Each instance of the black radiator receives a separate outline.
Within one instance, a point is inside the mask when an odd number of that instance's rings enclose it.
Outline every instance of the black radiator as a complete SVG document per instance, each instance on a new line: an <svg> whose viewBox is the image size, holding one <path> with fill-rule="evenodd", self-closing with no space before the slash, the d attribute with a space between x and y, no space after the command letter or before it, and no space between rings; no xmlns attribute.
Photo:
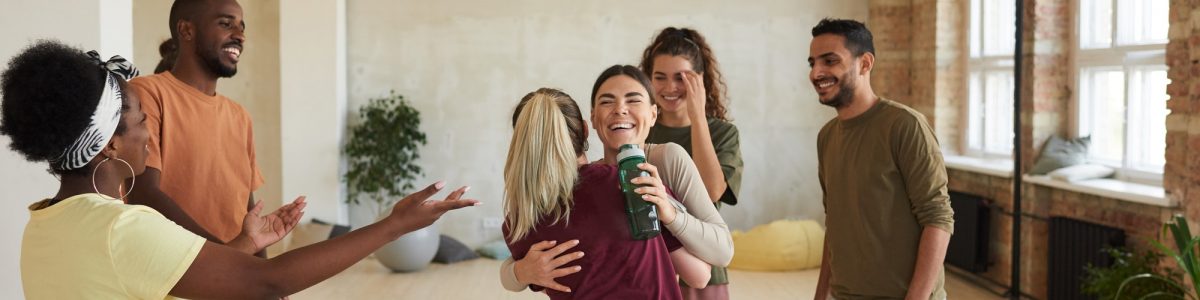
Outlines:
<svg viewBox="0 0 1200 300"><path fill-rule="evenodd" d="M1080 290L1086 274L1085 268L1090 264L1099 267L1106 267L1112 264L1112 258L1101 250L1106 248L1123 247L1125 243L1125 232L1120 229L1062 217L1051 217L1049 227L1048 270L1047 277L1048 299L1096 299L1095 297L1083 295Z"/></svg>
<svg viewBox="0 0 1200 300"><path fill-rule="evenodd" d="M954 212L954 233L951 237L946 256L946 262L964 270L975 273L981 273L987 270L988 265L990 222L990 207L986 204L984 199L978 196L950 191L950 195L952 208Z"/></svg>

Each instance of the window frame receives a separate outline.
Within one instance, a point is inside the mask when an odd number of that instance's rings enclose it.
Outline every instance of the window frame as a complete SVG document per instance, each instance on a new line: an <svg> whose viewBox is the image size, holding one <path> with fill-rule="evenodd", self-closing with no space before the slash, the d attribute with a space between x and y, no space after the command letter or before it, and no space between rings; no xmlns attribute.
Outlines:
<svg viewBox="0 0 1200 300"><path fill-rule="evenodd" d="M1122 128L1123 148L1120 163L1100 161L1095 162L1115 169L1116 173L1114 177L1119 180L1161 186L1163 174L1161 169L1157 172L1149 171L1134 165L1132 154L1142 150L1137 147L1143 143L1131 139L1131 135L1135 129L1144 129L1145 122L1139 122L1140 115L1135 116L1133 105L1142 102L1142 95L1133 95L1132 82L1134 72L1167 70L1165 50L1167 43L1167 39L1132 41L1123 37L1120 29L1123 22L1128 22L1133 18L1123 19L1119 12L1119 8L1127 4L1129 0L1105 0L1112 6L1110 24L1108 46L1083 40L1085 13L1085 0L1074 0L1072 4L1078 13L1075 17L1075 34L1071 46L1073 51L1072 86L1075 92L1072 94L1070 116L1071 131L1077 136L1087 136L1092 134L1091 129L1094 122L1089 114L1091 110L1082 100L1087 92L1083 90L1087 78L1086 69L1102 69L1119 70L1123 75L1124 122ZM1089 162L1094 160L1089 150L1088 156Z"/></svg>
<svg viewBox="0 0 1200 300"><path fill-rule="evenodd" d="M988 37L984 35L989 32L987 16L982 10L988 0L972 0L968 2L967 67L966 77L962 80L967 91L967 101L961 108L961 114L965 116L966 126L961 126L960 136L966 137L960 140L960 148L965 156L992 159L1011 159L1015 148L1012 139L1007 139L1008 151L1002 152L989 151L995 146L988 142L992 135L1000 132L988 132L987 119L995 114L988 111L986 103L989 92L986 82L989 74L1007 73L1011 80L1015 80L1015 61L1013 53L1015 48L1003 53L990 53L988 47ZM1010 137L1012 133L1012 127L1001 130ZM1013 31L1015 45L1015 28L1007 26L1008 30ZM980 106L978 115L973 111L976 106ZM1012 119L1011 114L998 117ZM1012 95L1016 92L1009 89L1008 94ZM979 140L977 148L973 141ZM1011 97L1012 101L1016 101L1015 97Z"/></svg>

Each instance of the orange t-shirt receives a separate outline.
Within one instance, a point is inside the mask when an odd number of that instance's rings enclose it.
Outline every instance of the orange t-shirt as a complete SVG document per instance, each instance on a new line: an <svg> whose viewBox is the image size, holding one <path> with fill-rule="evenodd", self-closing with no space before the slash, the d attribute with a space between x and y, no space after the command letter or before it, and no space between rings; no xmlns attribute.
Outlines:
<svg viewBox="0 0 1200 300"><path fill-rule="evenodd" d="M146 126L150 132L149 149L146 166L160 170L160 189L170 197L191 217L205 229L223 241L230 241L240 233L242 221L247 212L247 202L252 192L265 183L256 163L251 119L242 106L221 95L209 96L177 79L169 71L154 75L135 78L130 81L130 89L139 96L146 116Z"/></svg>

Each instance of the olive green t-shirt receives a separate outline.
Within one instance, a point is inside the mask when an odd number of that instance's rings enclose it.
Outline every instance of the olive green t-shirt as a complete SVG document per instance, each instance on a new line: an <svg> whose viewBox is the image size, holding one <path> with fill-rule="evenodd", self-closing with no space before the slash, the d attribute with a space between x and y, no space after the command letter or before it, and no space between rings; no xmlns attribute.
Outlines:
<svg viewBox="0 0 1200 300"><path fill-rule="evenodd" d="M833 119L822 128L818 136L819 177L824 193L823 202L826 212L826 239L830 254L832 296L838 299L900 299L905 296L913 273L923 228L930 225L953 233L953 212L950 207L945 166L936 137L921 114L901 104L882 98L877 104L862 114L850 120ZM931 299L945 299L944 274L940 274Z"/></svg>
<svg viewBox="0 0 1200 300"><path fill-rule="evenodd" d="M744 164L741 156L739 135L736 126L729 122L714 118L707 118L710 135L727 187L721 196L717 204L718 209L721 203L732 205L737 205L737 195L740 188L742 169ZM682 146L689 156L692 156L691 126L681 127L668 127L659 123L652 127L647 138L647 143L674 143ZM727 268L713 266L709 285L723 285L728 284ZM687 286L681 279L680 285Z"/></svg>
<svg viewBox="0 0 1200 300"><path fill-rule="evenodd" d="M740 189L742 174L743 162L740 150L740 142L737 127L729 122L714 118L707 119L711 139L727 185L726 189L718 201L731 205L737 205L737 195ZM652 127L645 142L662 144L667 143L674 143L682 146L689 156L693 155L690 126L684 127L668 127L659 123Z"/></svg>

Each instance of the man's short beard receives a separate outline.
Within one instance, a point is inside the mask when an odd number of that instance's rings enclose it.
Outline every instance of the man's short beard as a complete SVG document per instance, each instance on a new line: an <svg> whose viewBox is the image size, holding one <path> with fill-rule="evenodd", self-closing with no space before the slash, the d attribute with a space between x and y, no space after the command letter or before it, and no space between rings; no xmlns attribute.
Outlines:
<svg viewBox="0 0 1200 300"><path fill-rule="evenodd" d="M829 101L818 101L823 104L837 109L849 106L853 101L853 91L855 87L854 83L848 80L841 80L841 83L839 87L839 92L833 96ZM846 77L847 79L853 75L848 74Z"/></svg>
<svg viewBox="0 0 1200 300"><path fill-rule="evenodd" d="M235 66L231 68L226 66L222 64L219 57L213 57L206 60L209 70L211 71L219 77L224 78L229 78L234 76L237 72L237 67Z"/></svg>
<svg viewBox="0 0 1200 300"><path fill-rule="evenodd" d="M211 72L221 78L229 78L237 74L237 68L235 64L233 67L227 67L222 64L220 55L223 54L219 52L199 51L197 52L202 53L202 58L205 63L205 67Z"/></svg>

